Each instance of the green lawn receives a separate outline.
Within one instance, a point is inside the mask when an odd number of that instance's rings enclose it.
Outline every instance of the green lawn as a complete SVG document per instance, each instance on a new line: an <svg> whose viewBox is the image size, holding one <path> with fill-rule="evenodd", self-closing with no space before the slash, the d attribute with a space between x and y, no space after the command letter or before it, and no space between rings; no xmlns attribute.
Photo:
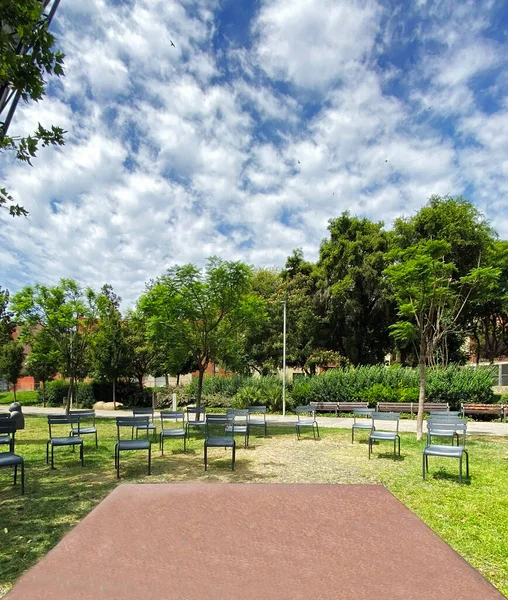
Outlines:
<svg viewBox="0 0 508 600"><path fill-rule="evenodd" d="M37 405L39 404L37 391L20 391L16 393L17 400L22 406ZM0 405L8 405L14 402L14 394L11 392L0 392Z"/></svg>
<svg viewBox="0 0 508 600"><path fill-rule="evenodd" d="M211 451L209 472L205 474L202 461L202 439L191 439L188 454L183 454L179 439L167 443L165 457L160 456L157 444L153 446L153 476L146 476L146 458L144 453L134 453L122 458L122 482L171 482L175 481L264 482L382 483L507 596L508 589L508 438L471 437L467 440L470 453L471 480L460 487L457 480L458 461L430 458L431 475L424 484L421 480L421 443L416 442L414 434L402 434L402 460L391 460L389 443L376 446L373 458L369 462L367 445L363 442L351 445L349 430L323 429L320 442L307 437L297 443L292 428L270 428L270 438L251 437L251 448L237 450L237 470L233 473L223 450ZM5 593L23 571L49 551L74 524L80 520L117 485L113 463L114 423L110 420L99 420L99 450L95 449L90 435L85 440L85 469L79 467L78 456L66 448L56 448L56 468L53 472L45 465L46 419L42 417L26 417L27 430L18 433L17 451L26 458L26 496L20 497L18 488L13 490L11 475L7 468L0 471L0 596ZM293 517L288 506L288 519Z"/></svg>

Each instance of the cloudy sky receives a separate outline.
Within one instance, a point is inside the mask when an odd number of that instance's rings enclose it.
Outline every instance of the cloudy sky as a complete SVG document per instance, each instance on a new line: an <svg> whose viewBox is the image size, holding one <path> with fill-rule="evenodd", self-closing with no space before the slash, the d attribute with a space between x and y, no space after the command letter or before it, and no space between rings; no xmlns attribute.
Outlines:
<svg viewBox="0 0 508 600"><path fill-rule="evenodd" d="M65 148L43 150L32 167L14 164L3 154L0 172L4 185L31 212L28 219L0 215L0 285L15 291L28 282L56 283L60 277L73 277L96 288L109 281L129 306L142 291L145 282L175 263L203 263L207 256L216 255L261 266L282 266L293 248L302 247L307 258L315 260L329 220L345 210L390 224L398 214L412 215L432 194L463 195L479 205L503 238L508 238L508 134L507 1L481 0L384 0L86 0L62 0L52 27L66 56L66 77L50 83L48 96L42 103L20 107L9 133L29 133L38 123L60 125L68 131Z"/></svg>

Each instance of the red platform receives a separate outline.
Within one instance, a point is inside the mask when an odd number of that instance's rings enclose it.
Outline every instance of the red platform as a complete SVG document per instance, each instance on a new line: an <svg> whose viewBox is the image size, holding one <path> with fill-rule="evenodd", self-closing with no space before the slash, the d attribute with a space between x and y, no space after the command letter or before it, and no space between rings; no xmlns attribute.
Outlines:
<svg viewBox="0 0 508 600"><path fill-rule="evenodd" d="M287 599L380 600L491 600L504 598L499 592L420 520L381 486L349 485L219 484L167 484L163 485L122 485L113 492L36 565L22 577L7 596L8 600L140 600L216 600L283 600Z"/></svg>

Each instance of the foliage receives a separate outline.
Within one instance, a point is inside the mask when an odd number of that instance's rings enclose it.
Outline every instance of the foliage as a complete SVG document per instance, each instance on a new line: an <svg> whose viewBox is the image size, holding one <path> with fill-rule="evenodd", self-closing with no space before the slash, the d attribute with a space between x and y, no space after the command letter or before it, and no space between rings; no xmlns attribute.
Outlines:
<svg viewBox="0 0 508 600"><path fill-rule="evenodd" d="M10 341L15 328L15 324L12 318L12 314L9 308L9 290L0 288L0 347L7 342Z"/></svg>
<svg viewBox="0 0 508 600"><path fill-rule="evenodd" d="M317 367L326 368L326 367L345 368L352 365L349 359L343 356L339 353L331 350L322 350L318 349L312 353L307 360L305 366L305 371L315 375Z"/></svg>
<svg viewBox="0 0 508 600"><path fill-rule="evenodd" d="M199 375L196 401L199 405L201 401L203 377L209 362L221 362L226 364L236 356L243 346L245 339L245 330L252 323L265 318L264 304L260 298L251 293L252 270L241 262L228 262L212 256L203 272L192 264L174 267L150 285L139 301L139 310L148 317L151 342L166 347L180 348L183 353L191 354L196 364Z"/></svg>
<svg viewBox="0 0 508 600"><path fill-rule="evenodd" d="M74 393L75 382L88 374L89 342L97 321L96 295L90 287L84 290L73 280L63 278L57 286L50 287L39 284L27 286L13 298L12 307L23 327L23 339L31 345L35 344L38 334L46 336L59 355L58 361L61 374L70 378L69 394L65 408L69 410L71 397Z"/></svg>
<svg viewBox="0 0 508 600"><path fill-rule="evenodd" d="M127 311L126 319L123 325L123 331L127 354L128 365L126 371L129 376L137 379L140 391L143 391L143 378L150 373L157 370L157 365L160 364L160 354L158 349L148 338L147 326L148 326L146 317L141 311Z"/></svg>
<svg viewBox="0 0 508 600"><path fill-rule="evenodd" d="M112 384L108 382L95 382L78 382L76 386L76 403L81 408L92 408L94 403L99 402L110 402L112 395ZM117 402L122 403L127 408L135 406L151 406L152 400L152 390L145 387L142 394L138 385L132 382L124 381L117 382L116 392ZM61 407L65 402L68 395L69 385L67 381L60 379L56 379L46 384L46 392L47 402L49 406ZM38 389L40 403L42 400L42 389Z"/></svg>
<svg viewBox="0 0 508 600"><path fill-rule="evenodd" d="M64 55L53 48L55 41L54 36L49 32L47 20L43 14L43 3L38 0L2 0L0 15L0 95L3 99L4 93L19 93L21 98L25 101L33 100L37 102L45 95L46 75L62 76ZM36 131L27 137L7 136L3 122L0 131L0 150L12 150L18 160L31 164L31 159L36 156L39 146L64 145L64 131L59 127L44 128L39 122ZM6 189L2 188L0 192L0 208L7 208L12 216L27 215L27 211L21 206L17 205Z"/></svg>
<svg viewBox="0 0 508 600"><path fill-rule="evenodd" d="M322 242L317 266L320 309L326 319L327 327L327 338L329 347L348 357L353 364L376 364L382 362L390 348L389 327L393 311L391 304L384 290L383 271L388 265L388 253L391 234L383 230L383 222L375 223L366 218L353 217L346 211L340 217L330 220L328 228L331 237Z"/></svg>
<svg viewBox="0 0 508 600"><path fill-rule="evenodd" d="M42 383L42 394L43 406L45 406L45 394L46 382L51 380L57 375L60 356L58 350L50 337L45 330L41 330L34 339L29 353L26 358L25 365L25 372L35 380Z"/></svg>
<svg viewBox="0 0 508 600"><path fill-rule="evenodd" d="M0 347L0 376L13 385L14 397L16 400L16 384L21 375L24 361L24 353L23 346L18 341L12 340Z"/></svg>

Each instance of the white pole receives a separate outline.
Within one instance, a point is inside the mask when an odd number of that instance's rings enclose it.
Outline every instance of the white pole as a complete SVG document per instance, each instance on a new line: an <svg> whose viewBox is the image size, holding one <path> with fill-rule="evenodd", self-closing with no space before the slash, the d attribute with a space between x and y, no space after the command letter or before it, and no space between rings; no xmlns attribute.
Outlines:
<svg viewBox="0 0 508 600"><path fill-rule="evenodd" d="M177 409L177 398L176 393L173 393L172 396L172 411L176 411Z"/></svg>
<svg viewBox="0 0 508 600"><path fill-rule="evenodd" d="M282 377L283 381L282 398L283 416L285 416L286 410L285 394L286 382L286 301L283 301L283 362L283 370Z"/></svg>

